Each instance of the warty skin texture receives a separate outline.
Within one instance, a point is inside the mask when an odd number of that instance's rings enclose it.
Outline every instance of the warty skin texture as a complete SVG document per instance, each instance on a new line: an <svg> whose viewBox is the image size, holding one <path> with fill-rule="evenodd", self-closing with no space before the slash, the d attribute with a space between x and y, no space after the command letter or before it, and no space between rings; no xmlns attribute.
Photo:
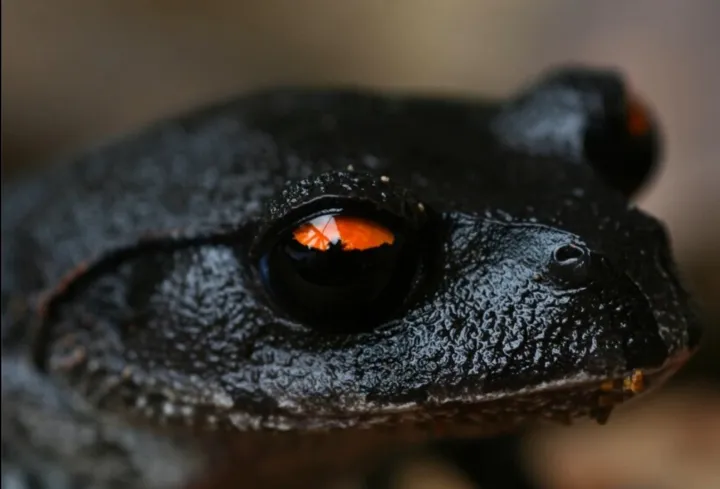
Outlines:
<svg viewBox="0 0 720 489"><path fill-rule="evenodd" d="M161 461L192 455L195 441L161 445L190 426L201 433L224 432L234 445L246 485L280 483L278 464L317 475L331 473L318 467L341 468L384 445L425 438L441 425L446 434L484 435L542 416L562 420L588 415L602 419L628 392L602 393L601 383L643 371L649 381L670 371L696 347L700 333L687 295L677 279L665 231L656 220L630 205L628 198L649 175L651 165L641 158L625 161L641 178L615 168L627 142L611 140L613 159L587 161L582 151L588 131L614 118L625 97L620 79L611 73L575 69L547 76L508 103L382 95L352 90L274 90L245 97L151 127L139 133L99 147L35 179L3 189L3 361L20 362L56 398L69 399L60 411L90 413L92 429L102 431L107 423L128 422L127 439L109 441L125 454L137 449L136 437L157 436ZM258 276L257 261L287 220L329 200L386 210L421 230L427 259L411 297L389 316L360 330L349 330L340 319L328 332L298 322L268 293ZM120 463L132 468L122 480L98 481L95 487L163 486L126 455ZM73 475L91 454L50 448L41 462ZM36 445L33 423L3 411L3 422L25 427L3 440L3 446ZM43 465L29 456L4 464L4 468L31 473ZM12 394L19 413L32 395ZM322 438L326 451L312 444Z"/></svg>

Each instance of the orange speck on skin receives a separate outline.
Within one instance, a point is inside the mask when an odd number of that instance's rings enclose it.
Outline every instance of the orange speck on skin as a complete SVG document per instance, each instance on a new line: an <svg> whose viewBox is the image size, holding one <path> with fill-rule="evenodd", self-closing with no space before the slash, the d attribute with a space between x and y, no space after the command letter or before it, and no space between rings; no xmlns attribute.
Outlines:
<svg viewBox="0 0 720 489"><path fill-rule="evenodd" d="M632 97L628 99L627 112L627 129L632 136L640 137L646 135L651 129L650 117L646 108L638 99Z"/></svg>
<svg viewBox="0 0 720 489"><path fill-rule="evenodd" d="M293 234L296 241L309 248L324 251L329 249L331 244L339 243L345 251L356 250L360 251L379 247L386 244L393 244L395 240L393 233L385 227L374 221L353 216L331 215L325 215L316 218L299 226L295 230Z"/></svg>
<svg viewBox="0 0 720 489"><path fill-rule="evenodd" d="M643 372L640 370L634 370L631 375L624 379L623 385L623 389L634 394L637 394L641 392L645 389L645 385Z"/></svg>

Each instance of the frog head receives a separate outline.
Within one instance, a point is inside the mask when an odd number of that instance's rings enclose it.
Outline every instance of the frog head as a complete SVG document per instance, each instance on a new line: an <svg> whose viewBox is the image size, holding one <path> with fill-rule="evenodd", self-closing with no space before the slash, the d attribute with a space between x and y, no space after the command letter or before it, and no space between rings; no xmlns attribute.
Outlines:
<svg viewBox="0 0 720 489"><path fill-rule="evenodd" d="M370 428L399 428L405 433L481 434L540 417L565 420L588 415L604 422L612 406L663 381L699 344L699 328L688 296L678 278L666 233L659 221L633 206L628 198L651 174L657 155L657 130L648 112L630 103L621 78L613 72L571 69L554 72L509 101L501 102L374 94L357 90L271 90L154 126L123 140L92 150L71 164L12 191L4 208L4 282L14 293L36 298L33 307L40 325L33 342L34 364L53 380L81 394L101 410L159 424L248 433L337 433Z"/></svg>

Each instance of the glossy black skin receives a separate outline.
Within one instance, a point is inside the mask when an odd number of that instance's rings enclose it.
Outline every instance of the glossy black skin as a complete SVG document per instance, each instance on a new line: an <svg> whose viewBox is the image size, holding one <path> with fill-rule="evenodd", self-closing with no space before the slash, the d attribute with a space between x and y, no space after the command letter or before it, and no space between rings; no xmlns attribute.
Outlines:
<svg viewBox="0 0 720 489"><path fill-rule="evenodd" d="M551 73L506 103L383 95L351 90L277 90L249 96L149 128L143 132L87 152L68 166L59 166L39 178L3 190L3 308L4 362L32 360L37 380L79 394L83 408L163 424L250 431L282 429L301 434L308 430L428 422L444 417L456 426L510 424L526 415L596 415L592 392L603 379L622 378L636 369L658 371L696 347L700 334L686 293L678 282L665 232L659 222L630 205L628 199L648 177L658 152L655 132L645 141L609 139L612 158L587 160L584 139L622 116L626 88L613 72L571 69ZM429 258L420 283L393 314L356 332L339 321L326 332L298 322L266 293L255 266L282 226L308 211L307 203L330 196L339 201L386 209L424 231ZM544 396L547 384L566 390L561 397ZM485 410L498 397L507 403Z"/></svg>

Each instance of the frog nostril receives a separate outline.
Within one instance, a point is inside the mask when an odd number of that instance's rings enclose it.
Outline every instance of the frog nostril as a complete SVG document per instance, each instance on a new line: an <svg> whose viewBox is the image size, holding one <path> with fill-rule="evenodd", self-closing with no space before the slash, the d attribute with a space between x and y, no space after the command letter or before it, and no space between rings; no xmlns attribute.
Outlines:
<svg viewBox="0 0 720 489"><path fill-rule="evenodd" d="M582 248L574 244L566 244L568 245L563 245L555 249L553 253L553 259L555 263L565 266L573 266L585 256L585 250Z"/></svg>
<svg viewBox="0 0 720 489"><path fill-rule="evenodd" d="M570 243L559 246L553 250L549 268L552 275L561 282L573 285L579 285L587 281L590 274L591 256L591 252L585 247L575 243Z"/></svg>

